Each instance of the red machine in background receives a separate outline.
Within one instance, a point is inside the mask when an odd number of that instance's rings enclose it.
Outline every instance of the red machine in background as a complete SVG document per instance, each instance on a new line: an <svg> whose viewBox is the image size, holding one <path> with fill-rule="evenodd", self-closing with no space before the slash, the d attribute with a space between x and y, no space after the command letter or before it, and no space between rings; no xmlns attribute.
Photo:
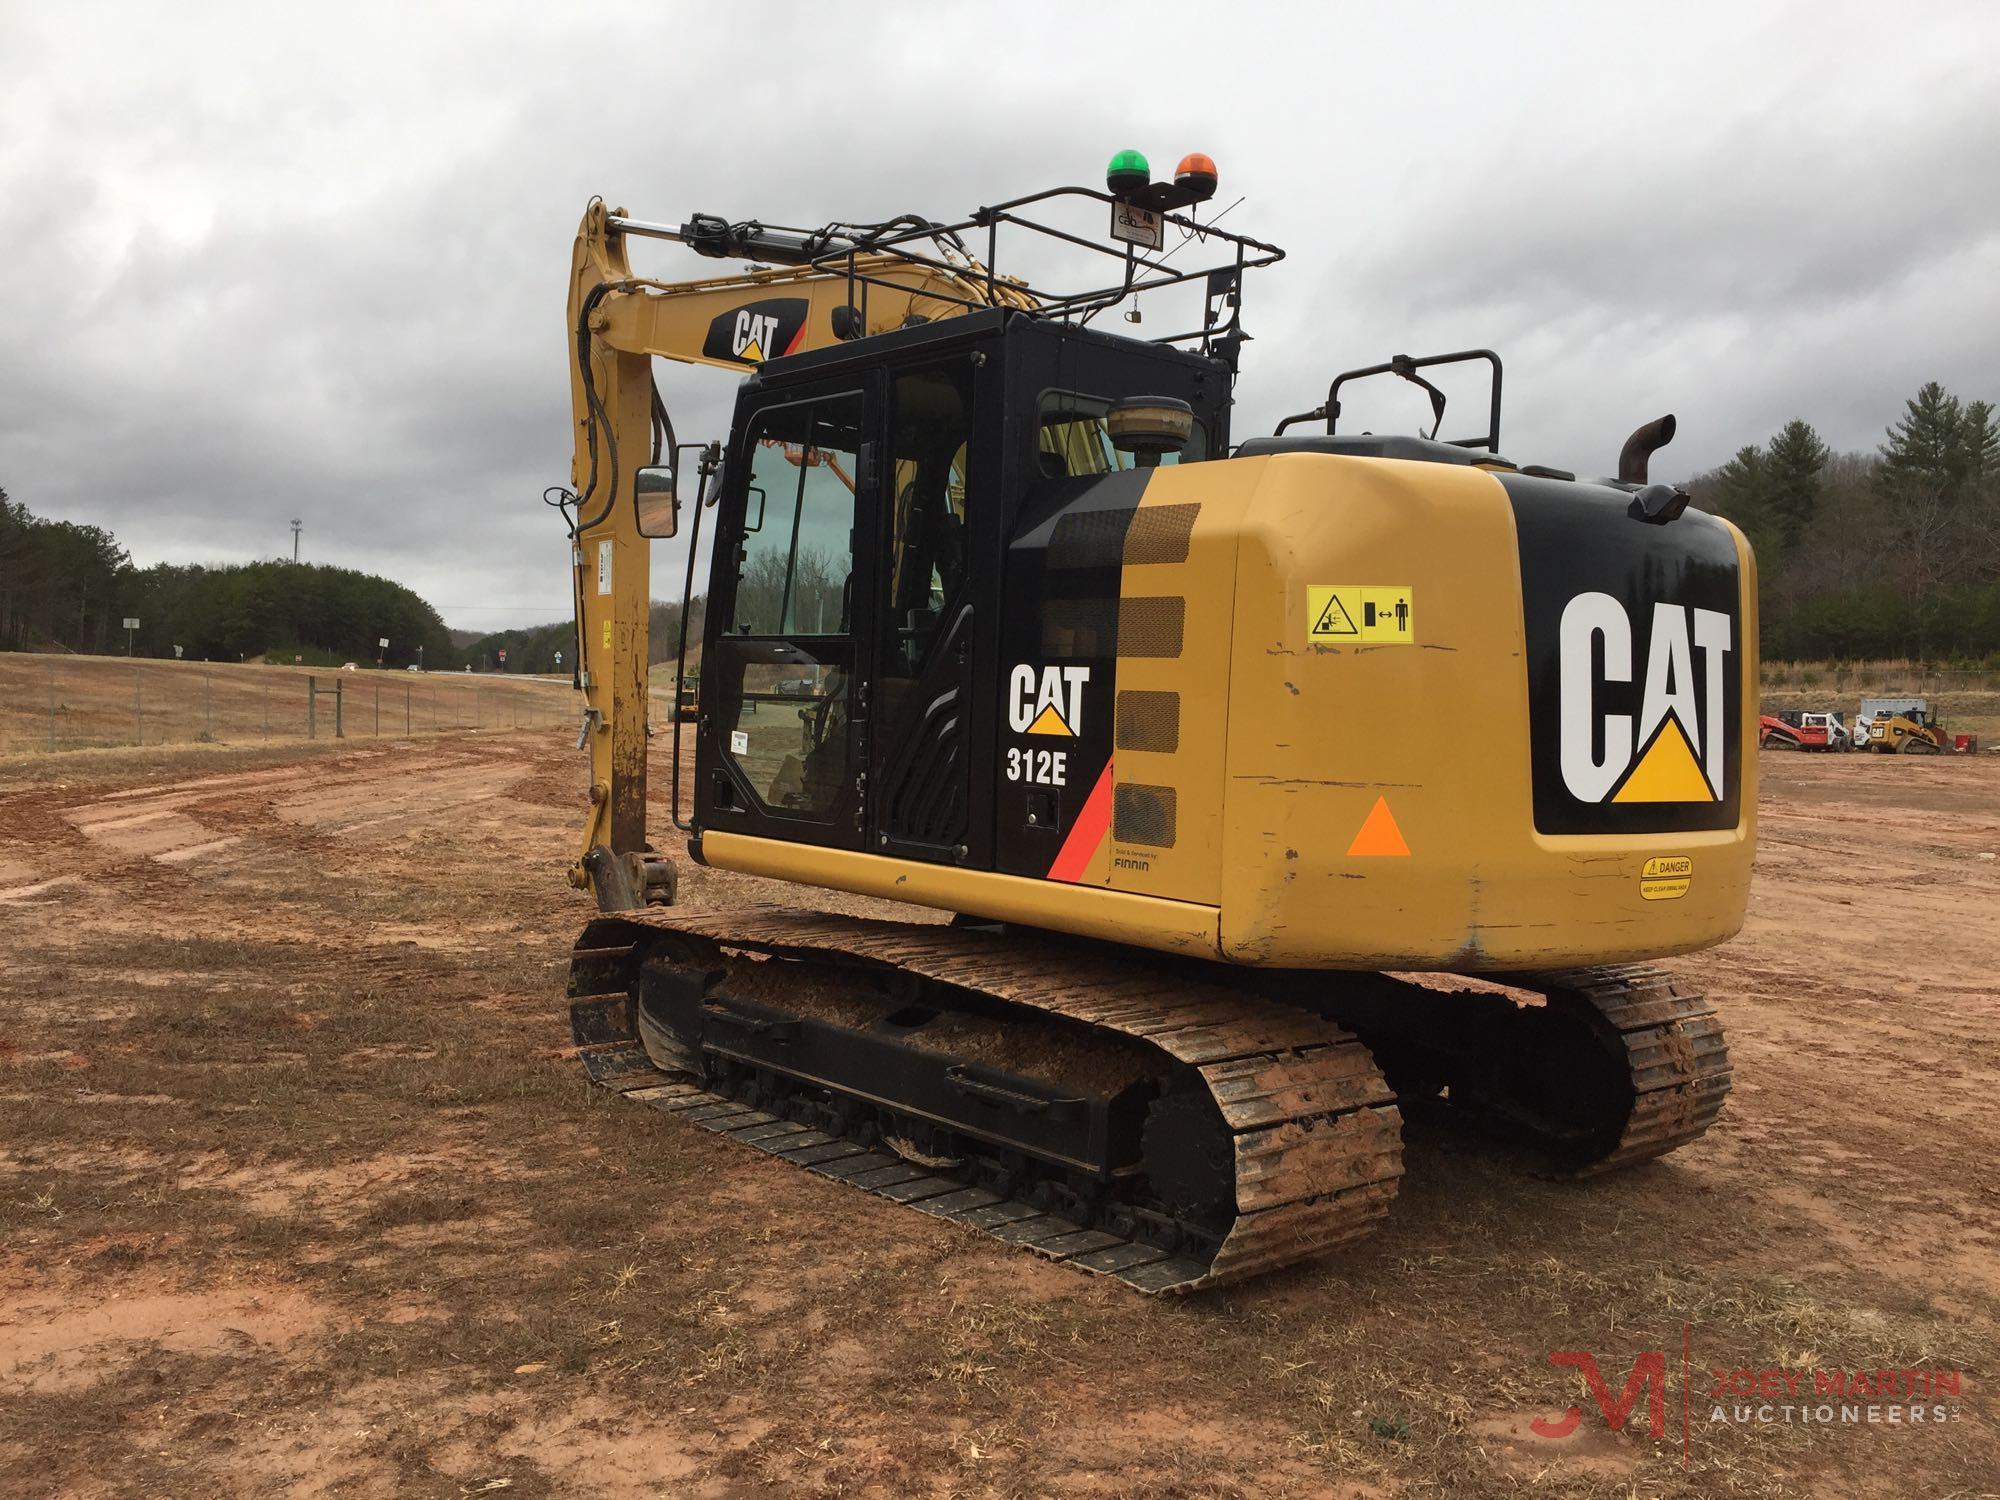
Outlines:
<svg viewBox="0 0 2000 1500"><path fill-rule="evenodd" d="M1764 749L1827 750L1845 750L1851 748L1851 736L1837 713L1787 710L1779 713L1760 715L1759 746Z"/></svg>

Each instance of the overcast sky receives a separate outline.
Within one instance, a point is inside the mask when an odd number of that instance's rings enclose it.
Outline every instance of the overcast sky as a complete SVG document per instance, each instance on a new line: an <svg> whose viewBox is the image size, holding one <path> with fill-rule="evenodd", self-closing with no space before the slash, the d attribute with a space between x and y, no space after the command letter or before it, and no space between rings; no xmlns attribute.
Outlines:
<svg viewBox="0 0 2000 1500"><path fill-rule="evenodd" d="M590 195L672 223L694 211L806 224L916 212L941 218L1059 182L1097 183L1112 150L1139 147L1161 172L1193 148L1217 158L1232 228L1284 245L1290 258L1249 287L1237 437L1318 402L1332 373L1404 353L1491 345L1508 361L1503 450L1516 460L1608 473L1630 428L1672 409L1681 432L1655 473L1692 473L1803 415L1837 448L1871 448L1919 382L2000 398L2000 4L1661 6L1652 20L1611 5L835 5L444 5L0 4L0 485L38 514L110 526L140 563L284 556L298 515L307 558L387 573L424 593L455 627L535 623L568 613L563 537L538 496L569 473L564 301L570 239ZM662 383L682 437L721 435L735 381L720 371L662 366ZM1420 413L1409 401L1359 411L1359 426L1413 428ZM658 548L654 594L678 594L678 567Z"/></svg>

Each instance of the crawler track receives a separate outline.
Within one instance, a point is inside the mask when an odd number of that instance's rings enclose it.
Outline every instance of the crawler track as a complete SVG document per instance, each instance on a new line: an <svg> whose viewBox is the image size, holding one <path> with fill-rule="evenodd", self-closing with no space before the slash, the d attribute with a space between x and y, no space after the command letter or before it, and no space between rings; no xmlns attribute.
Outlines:
<svg viewBox="0 0 2000 1500"><path fill-rule="evenodd" d="M1660 969L1630 965L1507 976L1541 1003L1435 989L1378 976L1291 975L1261 995L1211 980L1184 978L1161 962L1040 934L884 922L757 907L723 914L660 908L593 921L571 963L572 1029L584 1067L599 1085L785 1160L1152 1293L1193 1291L1307 1259L1365 1237L1385 1218L1402 1173L1399 1099L1374 1061L1379 1053L1405 1102L1449 1103L1450 1112L1525 1146L1544 1176L1588 1178L1655 1158L1698 1138L1717 1117L1731 1086L1730 1061L1714 1009ZM1012 1039L1090 1033L1137 1057L1151 1089L1143 1131L1129 1130L1128 1158L1079 1187L1085 1125L1045 1127L1036 1146L982 1133L862 1068L836 1078L788 1057L789 1035L750 1051L732 1029L787 1034L813 1013L800 992L831 977L858 976L889 994L922 994L953 1014L985 1008L989 1026ZM664 976L693 999L671 1020L641 1001ZM734 964L758 964L765 1004L745 1012ZM973 1087L1020 1104L1013 1076ZM1086 1101L1045 1097L1050 1121Z"/></svg>
<svg viewBox="0 0 2000 1500"><path fill-rule="evenodd" d="M1385 1217L1401 1172L1400 1114L1366 1047L1322 1017L1056 939L768 910L711 914L664 909L599 919L582 935L572 967L572 1025L580 1057L596 1082L770 1154L1152 1293L1190 1291L1304 1260L1368 1235ZM1061 1212L1058 1161L1030 1161L998 1190L977 1149L956 1151L950 1167L928 1167L882 1147L891 1120L876 1100L738 1065L642 1022L639 979L648 962L711 978L731 955L858 970L1014 1008L1017 1026L1034 1027L1040 1013L1146 1050L1171 1085L1145 1126L1210 1157L1224 1187L1214 1202L1187 1209L1145 1182L1156 1162L1140 1163L1101 1212Z"/></svg>
<svg viewBox="0 0 2000 1500"><path fill-rule="evenodd" d="M1662 970L1641 964L1504 975L1507 986L1542 997L1539 1005L1524 1005L1502 995L1433 989L1399 980L1363 980L1344 988L1327 1007L1374 1049L1406 1108L1429 1107L1448 1094L1451 1114L1524 1149L1538 1175L1573 1179L1603 1175L1661 1156L1700 1137L1718 1116L1732 1084L1731 1065L1720 1020L1707 1000Z"/></svg>
<svg viewBox="0 0 2000 1500"><path fill-rule="evenodd" d="M1707 999L1684 988L1671 974L1648 966L1631 965L1533 975L1532 984L1557 1009L1589 1024L1608 1054L1625 1062L1631 1088L1630 1106L1615 1136L1601 1153L1573 1161L1557 1175L1584 1177L1617 1170L1664 1155L1700 1137L1718 1117L1732 1085L1732 1070L1721 1023Z"/></svg>

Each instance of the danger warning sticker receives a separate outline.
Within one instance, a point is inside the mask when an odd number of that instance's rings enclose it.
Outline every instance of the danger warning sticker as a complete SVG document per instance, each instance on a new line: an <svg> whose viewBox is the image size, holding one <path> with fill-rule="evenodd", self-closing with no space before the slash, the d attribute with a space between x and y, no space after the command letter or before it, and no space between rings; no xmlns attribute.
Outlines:
<svg viewBox="0 0 2000 1500"><path fill-rule="evenodd" d="M1642 898L1649 901L1680 899L1687 893L1692 883L1693 859L1687 856L1650 857L1643 865L1640 878L1640 893Z"/></svg>
<svg viewBox="0 0 2000 1500"><path fill-rule="evenodd" d="M1308 640L1313 643L1415 644L1413 592L1408 586L1368 585L1308 585Z"/></svg>

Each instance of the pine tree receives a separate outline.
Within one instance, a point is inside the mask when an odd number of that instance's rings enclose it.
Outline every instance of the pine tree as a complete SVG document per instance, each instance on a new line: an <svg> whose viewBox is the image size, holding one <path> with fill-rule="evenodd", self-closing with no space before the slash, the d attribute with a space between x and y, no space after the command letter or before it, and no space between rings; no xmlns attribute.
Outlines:
<svg viewBox="0 0 2000 1500"><path fill-rule="evenodd" d="M1767 458L1762 447L1751 445L1740 449L1716 474L1714 510L1734 522L1749 536L1753 548L1768 548L1779 539L1771 497Z"/></svg>
<svg viewBox="0 0 2000 1500"><path fill-rule="evenodd" d="M1882 450L1881 491L1896 528L1898 556L1914 617L1917 655L1927 657L1935 626L1942 618L1945 591L1979 566L1967 501L1973 469L1964 406L1937 382L1928 382L1907 402L1904 417L1888 430ZM1987 426L1987 414L1982 410L1979 421Z"/></svg>
<svg viewBox="0 0 2000 1500"><path fill-rule="evenodd" d="M1763 493L1773 531L1783 551L1795 550L1809 531L1820 504L1823 490L1823 473L1831 453L1810 424L1794 418L1773 438L1759 467Z"/></svg>
<svg viewBox="0 0 2000 1500"><path fill-rule="evenodd" d="M1906 404L1905 416L1889 429L1881 449L1885 478L1894 486L1917 484L1948 495L1954 493L1967 474L1965 412L1958 399L1949 395L1938 382L1928 382Z"/></svg>
<svg viewBox="0 0 2000 1500"><path fill-rule="evenodd" d="M1965 406L1962 420L1961 437L1968 478L1989 480L2000 478L2000 422L1991 403L1976 399Z"/></svg>

